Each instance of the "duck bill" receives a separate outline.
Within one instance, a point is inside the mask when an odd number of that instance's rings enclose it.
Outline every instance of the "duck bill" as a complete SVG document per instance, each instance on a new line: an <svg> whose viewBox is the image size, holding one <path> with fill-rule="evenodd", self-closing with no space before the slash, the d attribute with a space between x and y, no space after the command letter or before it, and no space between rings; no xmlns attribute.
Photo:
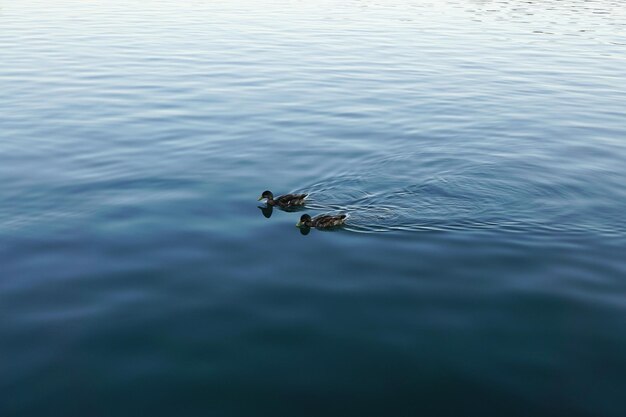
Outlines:
<svg viewBox="0 0 626 417"><path fill-rule="evenodd" d="M298 221L300 222L296 223L296 227L302 227L302 222Z"/></svg>
<svg viewBox="0 0 626 417"><path fill-rule="evenodd" d="M259 197L257 201L260 201L264 199L264 197L262 196L260 197Z"/></svg>

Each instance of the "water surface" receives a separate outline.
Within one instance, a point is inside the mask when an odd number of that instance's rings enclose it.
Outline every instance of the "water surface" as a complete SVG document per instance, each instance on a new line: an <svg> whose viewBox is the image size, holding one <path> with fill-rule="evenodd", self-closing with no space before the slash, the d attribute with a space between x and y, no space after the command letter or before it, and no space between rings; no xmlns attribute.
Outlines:
<svg viewBox="0 0 626 417"><path fill-rule="evenodd" d="M25 1L0 3L0 393L0 414L37 416L184 415L247 416L256 415L623 416L626 387L626 185L626 9L620 1L287 1L107 1ZM267 219L255 199L264 190L311 192L309 208L295 214L275 209ZM349 213L344 230L301 235L294 226L301 213Z"/></svg>

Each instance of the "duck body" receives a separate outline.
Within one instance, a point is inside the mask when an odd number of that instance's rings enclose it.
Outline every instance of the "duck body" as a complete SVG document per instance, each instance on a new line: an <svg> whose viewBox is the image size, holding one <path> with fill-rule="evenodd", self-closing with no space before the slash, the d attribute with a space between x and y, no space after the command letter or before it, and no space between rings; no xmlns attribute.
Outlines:
<svg viewBox="0 0 626 417"><path fill-rule="evenodd" d="M268 204L285 208L300 206L304 206L307 194L285 194L287 195L280 196L275 199L269 200L268 198Z"/></svg>
<svg viewBox="0 0 626 417"><path fill-rule="evenodd" d="M287 194L274 198L273 194L269 191L264 191L258 201L265 199L269 206L277 206L283 208L289 208L302 206L305 204L305 200L308 194Z"/></svg>
<svg viewBox="0 0 626 417"><path fill-rule="evenodd" d="M340 226L344 224L347 217L347 214L331 215L322 215L311 218L308 214L304 214L301 218L297 225L299 227L312 227L320 229L325 229L332 228Z"/></svg>

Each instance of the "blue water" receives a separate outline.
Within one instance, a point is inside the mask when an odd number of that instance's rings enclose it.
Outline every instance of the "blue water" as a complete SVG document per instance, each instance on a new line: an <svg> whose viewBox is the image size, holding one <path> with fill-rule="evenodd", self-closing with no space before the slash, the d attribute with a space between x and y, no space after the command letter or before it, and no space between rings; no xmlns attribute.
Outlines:
<svg viewBox="0 0 626 417"><path fill-rule="evenodd" d="M0 3L0 415L5 416L477 416L625 416L626 407L626 8L621 1L303 1L24 1ZM311 192L309 206L296 214L275 209L267 218L256 200L265 188L276 193ZM349 213L343 230L302 235L294 225L301 214Z"/></svg>

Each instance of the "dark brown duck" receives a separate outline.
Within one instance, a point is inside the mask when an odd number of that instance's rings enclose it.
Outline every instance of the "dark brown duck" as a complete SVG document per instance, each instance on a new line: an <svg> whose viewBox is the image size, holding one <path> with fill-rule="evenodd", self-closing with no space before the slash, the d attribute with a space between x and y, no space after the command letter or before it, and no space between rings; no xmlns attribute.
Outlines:
<svg viewBox="0 0 626 417"><path fill-rule="evenodd" d="M307 194L288 194L284 195L274 198L273 193L267 190L262 193L258 200L260 201L265 199L268 205L272 206L276 206L280 207L285 208L295 207L304 205Z"/></svg>
<svg viewBox="0 0 626 417"><path fill-rule="evenodd" d="M298 227L311 227L323 229L324 228L331 228L340 226L344 224L347 215L343 214L335 215L322 215L311 218L311 216L307 214L301 215L300 221L295 225Z"/></svg>

